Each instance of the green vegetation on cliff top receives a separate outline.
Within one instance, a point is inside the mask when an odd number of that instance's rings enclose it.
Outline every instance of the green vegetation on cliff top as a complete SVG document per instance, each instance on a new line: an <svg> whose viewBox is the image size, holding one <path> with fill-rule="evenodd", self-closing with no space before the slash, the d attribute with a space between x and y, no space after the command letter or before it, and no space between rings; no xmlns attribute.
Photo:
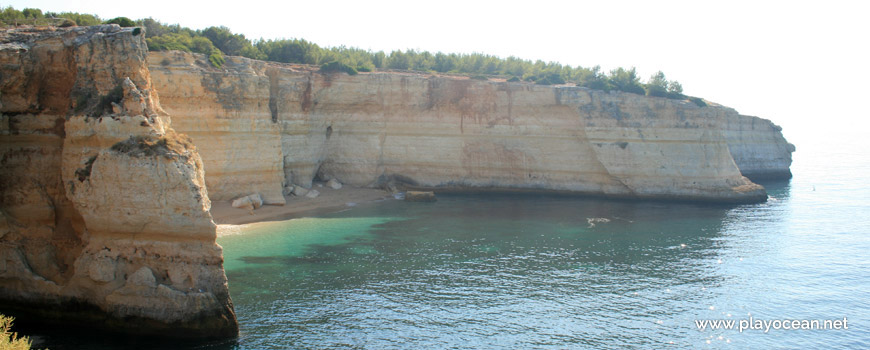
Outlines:
<svg viewBox="0 0 870 350"><path fill-rule="evenodd" d="M480 53L463 54L408 50L394 50L388 54L382 51L375 52L342 46L324 48L303 39L268 39L250 40L243 35L234 33L227 27L211 27L201 30L195 30L175 24L169 25L150 18L136 20L120 17L104 21L95 15L66 12L62 13L46 12L28 8L20 11L10 7L0 10L0 25L11 26L22 24L67 26L112 23L125 27L136 26L145 28L146 41L150 51L179 50L207 55L210 63L217 68L225 63L224 55L239 56L260 60L288 63L319 65L322 72L345 72L349 74L389 69L444 73L464 74L475 78L500 77L512 82L522 81L545 85L572 83L588 88L607 91L613 90L644 95L677 99L688 99L702 107L706 105L700 98L684 96L682 85L676 81L669 81L661 71L657 72L646 83L642 82L635 69L616 68L608 72L602 72L600 66L590 68L566 65L555 62L534 61L513 57L504 58Z"/></svg>

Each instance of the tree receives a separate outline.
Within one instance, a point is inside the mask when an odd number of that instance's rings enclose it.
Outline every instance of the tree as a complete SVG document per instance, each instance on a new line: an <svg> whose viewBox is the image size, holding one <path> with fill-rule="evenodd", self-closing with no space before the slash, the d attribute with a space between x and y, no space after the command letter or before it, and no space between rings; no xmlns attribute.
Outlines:
<svg viewBox="0 0 870 350"><path fill-rule="evenodd" d="M21 11L23 16L26 18L31 18L35 19L42 18L44 17L42 11L39 9L30 8L26 8Z"/></svg>
<svg viewBox="0 0 870 350"><path fill-rule="evenodd" d="M642 95L646 92L641 84L634 67L628 70L621 68L611 70L608 80L611 86L615 89L620 91L638 94Z"/></svg>
<svg viewBox="0 0 870 350"><path fill-rule="evenodd" d="M578 80L582 86L592 89L607 91L611 89L607 78L601 71L601 66L594 66L593 68L582 73Z"/></svg>
<svg viewBox="0 0 870 350"><path fill-rule="evenodd" d="M146 18L139 21L139 25L145 27L145 32L146 38L149 38L163 35L169 32L165 25L151 18Z"/></svg>
<svg viewBox="0 0 870 350"><path fill-rule="evenodd" d="M79 26L88 26L99 25L104 22L98 17L94 15L88 14L83 14L71 12L56 13L52 12L46 12L44 17L53 18L63 18L71 20L75 22Z"/></svg>
<svg viewBox="0 0 870 350"><path fill-rule="evenodd" d="M395 50L388 55L381 51L376 52L343 46L324 48L303 39L251 40L240 34L236 34L224 26L215 26L200 30L195 30L175 24L169 25L150 18L133 21L126 17L116 17L105 22L125 26L143 26L146 31L146 40L149 50L178 50L205 54L214 67L224 64L224 55L238 55L254 59L290 63L320 65L328 71L336 69L367 72L376 69L391 69L462 73L471 76L499 76L514 81L519 79L540 84L562 84L569 82L588 88L606 91L612 90L678 99L686 99L681 84L676 81L668 81L661 70L653 75L646 84L641 83L634 68L619 68L611 70L608 74L602 72L600 66L589 68L565 65L555 62L533 61L512 56L505 58L479 53L463 54L408 50ZM29 8L19 11L10 6L0 9L0 24L6 25L37 22L40 18L65 18L63 26L78 25L94 25L103 23L97 16L70 12L60 13L47 12L43 15L42 10Z"/></svg>
<svg viewBox="0 0 870 350"><path fill-rule="evenodd" d="M678 99L682 99L686 97L683 94L683 89L681 84L677 81L673 81L669 83L668 92L668 97L671 98Z"/></svg>
<svg viewBox="0 0 870 350"><path fill-rule="evenodd" d="M219 49L224 53L228 55L237 56L241 55L246 48L251 46L251 42L241 34L233 34L229 28L223 26L219 27L209 27L202 31L202 35L207 38Z"/></svg>
<svg viewBox="0 0 870 350"><path fill-rule="evenodd" d="M399 50L394 50L396 51L392 51L388 58L387 63L387 68L394 69L406 70L410 68L410 61L408 55Z"/></svg>
<svg viewBox="0 0 870 350"><path fill-rule="evenodd" d="M649 81L646 85L646 95L650 96L659 97L667 97L669 84L662 71L658 71L657 73L650 77Z"/></svg>
<svg viewBox="0 0 870 350"><path fill-rule="evenodd" d="M383 51L379 51L375 53L374 54L372 58L372 62L376 69L377 68L384 68L387 60L386 55Z"/></svg>

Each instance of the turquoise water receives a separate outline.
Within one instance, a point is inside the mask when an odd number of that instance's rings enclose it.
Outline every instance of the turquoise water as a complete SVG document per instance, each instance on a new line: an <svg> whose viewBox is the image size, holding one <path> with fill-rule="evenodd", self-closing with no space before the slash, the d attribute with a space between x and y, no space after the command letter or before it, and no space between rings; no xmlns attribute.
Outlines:
<svg viewBox="0 0 870 350"><path fill-rule="evenodd" d="M798 148L791 181L766 183L771 199L765 204L736 206L618 201L549 196L441 195L437 203L407 203L393 200L358 206L333 214L256 226L245 233L218 239L224 248L229 285L241 327L241 338L226 346L244 349L279 348L620 348L865 348L870 346L870 199L870 156L845 151L851 148L819 143ZM747 320L752 319L847 319L848 330L698 330L695 319Z"/></svg>

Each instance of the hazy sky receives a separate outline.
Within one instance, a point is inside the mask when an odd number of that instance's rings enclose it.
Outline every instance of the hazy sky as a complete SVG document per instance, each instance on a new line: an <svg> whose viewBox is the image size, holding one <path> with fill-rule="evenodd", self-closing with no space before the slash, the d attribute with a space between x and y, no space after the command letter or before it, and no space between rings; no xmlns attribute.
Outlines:
<svg viewBox="0 0 870 350"><path fill-rule="evenodd" d="M793 142L802 138L828 137L836 128L870 128L870 114L863 105L870 92L870 75L866 66L870 60L870 6L861 1L629 1L527 1L516 3L505 1L269 1L253 0L233 2L152 1L54 1L30 0L3 2L18 9L33 7L48 11L74 11L95 14L105 19L121 16L137 19L148 17L197 29L221 24L250 38L303 38L323 46L345 45L374 50L412 49L464 53L476 52L585 66L601 65L604 69L635 66L644 79L661 69L669 79L681 81L685 93L731 106L742 113L767 118L784 127L785 136Z"/></svg>

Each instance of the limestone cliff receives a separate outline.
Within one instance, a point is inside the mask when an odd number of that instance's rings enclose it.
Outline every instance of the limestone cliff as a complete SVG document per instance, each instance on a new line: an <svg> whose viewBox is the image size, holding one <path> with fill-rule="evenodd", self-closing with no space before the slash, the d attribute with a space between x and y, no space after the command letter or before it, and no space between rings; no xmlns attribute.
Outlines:
<svg viewBox="0 0 870 350"><path fill-rule="evenodd" d="M222 265L222 249L215 243L216 227L212 221L202 162L192 142L172 129L169 116L161 109L145 61L147 49L140 29L122 29L115 25L57 30L51 27L9 29L0 33L0 210L0 310L31 320L53 323L83 321L90 327L137 333L198 337L234 336L237 326Z"/></svg>
<svg viewBox="0 0 870 350"><path fill-rule="evenodd" d="M544 86L402 72L320 74L313 67L270 63L231 57L222 69L212 68L202 56L176 52L147 53L141 30L108 25L83 28L24 27L0 31L0 311L47 322L81 321L92 327L143 333L197 337L234 336L238 330L210 211L211 201L258 193L267 204L283 204L282 185L293 183L309 187L315 178L333 178L358 186L382 186L393 181L411 187L552 191L638 198L664 198L746 202L766 200L765 190L743 176L787 176L793 148L770 121L737 114L733 109L620 93L608 93L569 86Z"/></svg>
<svg viewBox="0 0 870 350"><path fill-rule="evenodd" d="M791 178L790 166L792 161L791 153L795 151L795 146L787 142L781 132L781 127L766 119L741 115L733 115L723 120L723 127L730 151L743 175L755 180Z"/></svg>
<svg viewBox="0 0 870 350"><path fill-rule="evenodd" d="M765 191L742 176L740 165L747 174L788 172L791 149L778 131L758 118L742 116L729 107L700 107L688 102L620 93L610 93L569 86L543 86L399 72L321 74L311 67L270 63L233 57L220 69L211 68L202 56L177 52L151 52L148 59L153 81L177 130L190 134L205 156L206 181L213 197L223 199L254 191L277 198L282 182L309 186L314 177L333 178L359 186L378 186L387 181L398 181L416 187L483 189L550 190L627 197L693 199L724 201L757 201L766 199Z"/></svg>

